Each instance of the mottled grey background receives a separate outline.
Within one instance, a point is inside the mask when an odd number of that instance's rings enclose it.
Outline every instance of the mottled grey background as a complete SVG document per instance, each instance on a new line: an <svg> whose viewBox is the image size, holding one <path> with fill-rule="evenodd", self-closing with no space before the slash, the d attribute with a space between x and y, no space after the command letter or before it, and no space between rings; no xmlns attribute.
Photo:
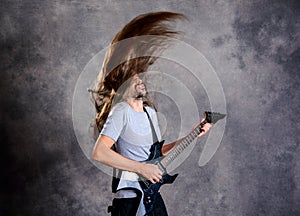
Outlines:
<svg viewBox="0 0 300 216"><path fill-rule="evenodd" d="M170 215L230 215L234 216L249 215L264 215L277 216L300 215L300 207L299 90L300 40L299 1L269 1L265 0L245 1L134 1L86 1L26 0L5 1L0 2L1 12L0 19L1 61L1 153L1 182L0 215L106 215L106 208L111 199L110 186L111 177L101 172L85 157L77 142L72 125L72 98L76 82L85 65L98 52L107 45L118 30L138 14L154 11L164 10L185 13L191 21L178 25L179 29L187 32L182 39L199 50L205 55L216 71L222 83L227 103L227 126L221 145L211 161L203 167L196 166L202 149L197 145L189 158L176 170L180 174L175 183L161 188ZM207 106L208 101L204 99L203 106Z"/></svg>

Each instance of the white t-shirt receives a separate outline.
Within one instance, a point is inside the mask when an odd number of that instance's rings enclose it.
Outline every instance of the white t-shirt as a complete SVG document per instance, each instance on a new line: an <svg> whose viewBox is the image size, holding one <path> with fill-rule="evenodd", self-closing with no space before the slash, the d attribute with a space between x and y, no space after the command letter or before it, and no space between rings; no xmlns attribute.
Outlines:
<svg viewBox="0 0 300 216"><path fill-rule="evenodd" d="M148 159L150 153L150 149L153 143L153 138L151 126L148 118L146 112L138 112L131 107L127 102L120 102L113 107L100 133L113 139L115 142L117 152L126 157L136 161L144 161ZM158 140L161 140L161 135L155 110L149 107L145 107L152 121ZM117 190L128 188L135 188L143 192L138 181L134 181L121 179L120 180ZM143 196L141 200L137 215L144 215L145 213L144 205L142 204ZM122 197L132 197L132 191L129 190L122 193Z"/></svg>
<svg viewBox="0 0 300 216"><path fill-rule="evenodd" d="M124 102L120 102L113 107L101 132L102 134L111 138L116 142L116 146L117 152L126 157L138 161L143 161L147 160L150 152L150 148L153 143L152 131L149 120L145 112L138 112L133 109L128 103ZM149 114L156 132L159 141L161 140L161 136L156 114L154 109L147 107L145 108Z"/></svg>

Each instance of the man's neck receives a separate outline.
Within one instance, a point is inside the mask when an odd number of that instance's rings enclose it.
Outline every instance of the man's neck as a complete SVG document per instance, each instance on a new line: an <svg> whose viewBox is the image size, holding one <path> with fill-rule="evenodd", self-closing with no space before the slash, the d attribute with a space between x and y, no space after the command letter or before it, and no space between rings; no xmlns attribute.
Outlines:
<svg viewBox="0 0 300 216"><path fill-rule="evenodd" d="M143 102L142 98L128 98L125 100L135 111L140 112L144 112L143 107Z"/></svg>

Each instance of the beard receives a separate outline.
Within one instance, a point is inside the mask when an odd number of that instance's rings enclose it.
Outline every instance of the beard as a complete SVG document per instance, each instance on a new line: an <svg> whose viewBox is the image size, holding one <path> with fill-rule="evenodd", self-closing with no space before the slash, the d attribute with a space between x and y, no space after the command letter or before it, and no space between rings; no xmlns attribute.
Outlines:
<svg viewBox="0 0 300 216"><path fill-rule="evenodd" d="M137 88L139 87L137 85L135 89L136 91L136 99L140 99L145 97L147 94L146 88L145 87L141 89Z"/></svg>
<svg viewBox="0 0 300 216"><path fill-rule="evenodd" d="M136 99L140 99L145 97L147 93L146 91L140 92L142 91L138 91L136 95Z"/></svg>
<svg viewBox="0 0 300 216"><path fill-rule="evenodd" d="M142 93L138 93L136 97L136 99L140 99L146 96L146 94Z"/></svg>

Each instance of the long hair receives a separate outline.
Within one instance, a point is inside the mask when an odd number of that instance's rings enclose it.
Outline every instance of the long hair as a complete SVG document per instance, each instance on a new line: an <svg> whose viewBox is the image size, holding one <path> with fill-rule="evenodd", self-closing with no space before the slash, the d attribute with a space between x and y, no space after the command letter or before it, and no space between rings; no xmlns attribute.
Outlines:
<svg viewBox="0 0 300 216"><path fill-rule="evenodd" d="M95 122L99 132L101 131L104 124L113 105L122 99L122 95L125 90L124 83L136 74L139 74L147 71L148 67L156 61L158 57L152 54L157 51L165 48L169 39L180 33L179 31L174 31L166 22L175 21L173 20L186 18L183 14L168 12L153 12L151 13L143 14L138 16L125 25L123 29L116 34L111 43L105 57L103 64L96 81L94 88L90 92L91 98L95 106L97 114L96 113ZM143 40L136 43L132 39L139 37L140 36L150 36L145 40ZM154 106L147 95L144 99L144 103L148 106ZM158 36L165 36L163 37L156 37ZM142 54L147 53L147 55Z"/></svg>

